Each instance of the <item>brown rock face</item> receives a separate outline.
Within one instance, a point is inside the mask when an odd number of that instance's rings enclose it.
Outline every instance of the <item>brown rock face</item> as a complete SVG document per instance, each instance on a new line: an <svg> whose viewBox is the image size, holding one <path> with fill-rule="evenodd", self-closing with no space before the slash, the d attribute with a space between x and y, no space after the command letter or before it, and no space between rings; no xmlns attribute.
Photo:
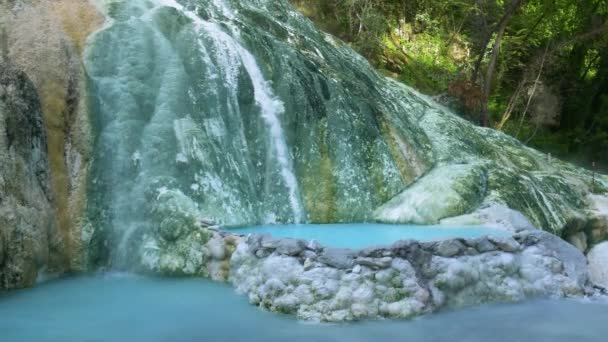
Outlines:
<svg viewBox="0 0 608 342"><path fill-rule="evenodd" d="M39 270L46 267L52 272L60 272L64 270L61 262L59 241L53 233L56 229L52 204L51 184L46 151L46 135L43 124L40 104L34 87L25 74L6 62L0 62L0 290L29 286L35 282Z"/></svg>
<svg viewBox="0 0 608 342"><path fill-rule="evenodd" d="M51 265L46 265L49 269L66 270L82 270L86 268L83 245L82 227L86 226L82 214L86 204L85 188L91 138L86 96L86 77L81 59L87 37L103 23L103 18L91 2L80 0L47 0L0 2L0 62L5 61L3 71L10 64L10 74L30 79L31 89L16 92L16 97L36 96L38 113L33 112L28 115L39 115L45 143L41 147L48 164L47 205L46 212L52 222L46 222L45 232L54 242L52 248L56 250ZM5 234L4 248L0 245L0 254L5 253L4 264L9 262L5 256L17 257L7 248L20 248L27 250L26 244L32 239L26 235L10 238ZM10 220L14 226L19 219L0 214L0 228ZM0 189L0 198L15 195L16 189ZM5 111L5 118L12 119L17 113ZM32 281L22 281L20 285L29 285ZM33 263L24 258L23 263L28 265ZM32 242L44 244L45 239Z"/></svg>

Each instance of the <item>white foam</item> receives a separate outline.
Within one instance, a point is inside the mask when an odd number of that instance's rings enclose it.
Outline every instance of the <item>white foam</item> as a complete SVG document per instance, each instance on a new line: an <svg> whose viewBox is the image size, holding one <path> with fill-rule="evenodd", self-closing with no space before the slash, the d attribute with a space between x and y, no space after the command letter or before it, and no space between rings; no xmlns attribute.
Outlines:
<svg viewBox="0 0 608 342"><path fill-rule="evenodd" d="M181 12L192 21L196 28L212 39L220 49L216 53L219 62L223 64L228 82L232 89L237 89L238 65L242 65L250 76L254 89L254 98L262 113L262 117L269 128L275 156L280 168L280 174L288 189L290 205L296 224L303 219L303 212L299 197L299 192L297 180L293 170L291 158L284 136L284 132L279 118L284 112L284 105L274 94L270 86L266 80L253 55L248 51L237 41L223 30L217 23L206 21L197 16L194 12L186 10L182 5L173 0L156 0L159 5L172 7ZM232 12L223 0L213 0L214 6L219 9L224 16L230 18Z"/></svg>

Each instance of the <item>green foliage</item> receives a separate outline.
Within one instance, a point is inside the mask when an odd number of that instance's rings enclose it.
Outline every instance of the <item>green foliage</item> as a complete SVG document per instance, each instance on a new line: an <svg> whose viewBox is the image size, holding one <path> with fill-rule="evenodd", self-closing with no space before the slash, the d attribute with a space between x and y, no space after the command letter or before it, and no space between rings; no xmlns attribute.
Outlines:
<svg viewBox="0 0 608 342"><path fill-rule="evenodd" d="M526 0L521 3L510 19L501 41L496 70L487 104L492 122L505 122L503 130L536 147L561 157L573 160L588 166L594 161L603 169L608 169L608 0ZM291 0L305 13L324 29L347 41L379 68L404 82L432 95L447 93L451 85L472 78L478 57L482 58L480 73L484 73L496 36L496 29L512 0ZM474 91L466 91L453 102L455 108L467 108L464 102L475 104ZM547 108L554 108L553 119L547 119ZM474 118L475 109L468 108L465 112ZM472 81L479 87L485 86L478 78Z"/></svg>

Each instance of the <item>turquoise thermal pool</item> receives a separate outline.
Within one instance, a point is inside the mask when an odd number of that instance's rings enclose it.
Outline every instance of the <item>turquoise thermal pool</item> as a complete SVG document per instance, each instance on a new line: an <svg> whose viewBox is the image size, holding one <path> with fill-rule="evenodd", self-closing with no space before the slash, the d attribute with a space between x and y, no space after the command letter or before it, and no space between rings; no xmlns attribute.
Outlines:
<svg viewBox="0 0 608 342"><path fill-rule="evenodd" d="M411 239L421 241L434 241L455 238L476 238L488 235L498 237L506 237L511 235L506 231L479 226L431 226L409 225L361 224L341 224L319 225L308 224L310 225L265 225L234 229L229 229L230 232L240 234L269 234L276 238L295 238L307 240L315 240L326 246L341 248L362 248L381 245L388 245L400 240Z"/></svg>

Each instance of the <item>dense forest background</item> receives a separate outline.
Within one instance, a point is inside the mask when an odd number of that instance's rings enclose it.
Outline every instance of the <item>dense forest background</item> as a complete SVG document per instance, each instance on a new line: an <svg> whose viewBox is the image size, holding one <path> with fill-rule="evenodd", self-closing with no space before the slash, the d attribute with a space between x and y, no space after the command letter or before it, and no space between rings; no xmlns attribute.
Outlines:
<svg viewBox="0 0 608 342"><path fill-rule="evenodd" d="M501 130L536 148L589 168L608 171L608 0L291 0L301 11L323 29L348 42L382 71L435 97L472 121Z"/></svg>

